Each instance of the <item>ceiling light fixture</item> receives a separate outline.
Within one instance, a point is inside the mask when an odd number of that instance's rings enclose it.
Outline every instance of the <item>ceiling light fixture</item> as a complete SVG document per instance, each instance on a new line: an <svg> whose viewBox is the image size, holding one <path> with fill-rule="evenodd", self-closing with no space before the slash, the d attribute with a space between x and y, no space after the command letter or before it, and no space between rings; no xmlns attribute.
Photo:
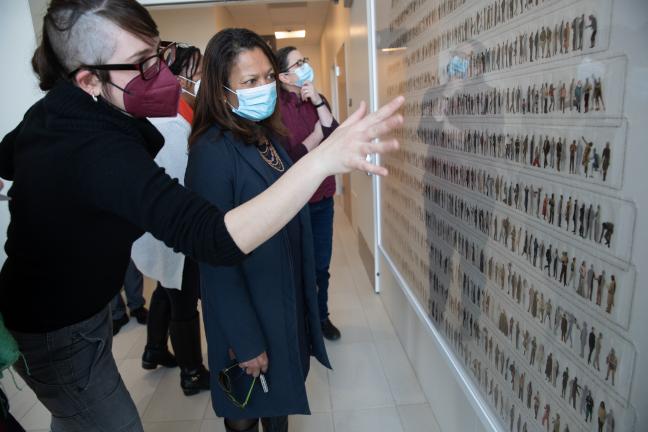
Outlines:
<svg viewBox="0 0 648 432"><path fill-rule="evenodd" d="M305 38L306 36L306 31L304 30L298 30L294 31L275 31L275 35L276 39L280 39L301 38Z"/></svg>

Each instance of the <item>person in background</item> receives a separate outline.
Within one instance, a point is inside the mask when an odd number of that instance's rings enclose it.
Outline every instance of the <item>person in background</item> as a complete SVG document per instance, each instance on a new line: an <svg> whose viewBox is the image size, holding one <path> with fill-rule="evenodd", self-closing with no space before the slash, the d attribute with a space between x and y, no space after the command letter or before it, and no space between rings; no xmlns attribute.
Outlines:
<svg viewBox="0 0 648 432"><path fill-rule="evenodd" d="M14 181L8 193L10 218L5 247L7 257L0 272L0 311L25 360L13 366L52 415L51 430L58 432L82 431L140 432L144 430L135 405L122 380L112 353L112 332L109 305L122 286L133 242L146 232L193 259L215 265L238 265L288 223L300 210L326 176L356 169L384 176L388 170L365 161L367 153L385 153L399 148L396 139L375 140L403 124L403 117L395 113L405 101L400 96L376 112L367 115L365 104L313 152L300 160L265 192L226 213L176 182L152 161L165 139L146 118L177 116L180 83L164 62L168 46L160 42L158 28L147 10L135 0L51 0L43 21L42 39L31 61L45 95L27 110L22 121L0 141L0 178Z"/></svg>
<svg viewBox="0 0 648 432"><path fill-rule="evenodd" d="M148 315L148 311L145 306L145 300L143 296L143 278L142 274L131 261L128 266L126 272L123 285L129 308L131 317L135 317L138 323L143 325L147 324ZM111 309L113 332L113 336L117 334L121 329L125 325L129 322L130 318L126 311L126 307L120 291L114 298L111 303Z"/></svg>
<svg viewBox="0 0 648 432"><path fill-rule="evenodd" d="M209 373L203 365L200 330L200 318L197 309L199 290L198 268L194 261L180 253L175 252L150 234L146 233L133 244L131 256L135 266L148 277L157 281L157 286L151 297L146 347L142 357L142 364L145 369L153 369L160 365L168 367L180 366L180 383L184 394L188 396L209 389ZM167 62L172 73L178 77L182 90L177 117L151 118L151 122L164 137L166 143L155 158L155 162L170 176L183 184L187 163L188 141L191 130L195 100L201 77L201 52L197 47L174 43ZM169 333L175 357L168 352L167 343Z"/></svg>
<svg viewBox="0 0 648 432"><path fill-rule="evenodd" d="M318 93L313 83L314 73L307 59L293 45L280 49L276 54L276 59L280 72L279 100L283 122L289 132L288 137L282 142L294 163L315 148L338 127L338 123L331 114L330 106L324 97ZM329 317L328 305L329 271L332 254L333 236L334 204L333 198L336 189L335 178L331 176L326 178L309 201L315 258L319 313L323 335L330 340L338 340L341 335L339 330L334 326Z"/></svg>
<svg viewBox="0 0 648 432"><path fill-rule="evenodd" d="M330 367L321 331L317 299L313 245L308 207L304 207L279 233L262 245L240 265L227 267L200 264L202 302L211 371L219 371L218 380L212 379L212 402L217 415L224 418L226 431L257 431L260 417L265 432L288 432L288 414L310 414L304 383L310 367L310 356L314 355L324 366ZM278 70L272 51L257 33L244 29L227 29L218 33L210 40L205 51L203 77L197 103L186 176L186 185L221 209L227 210L254 198L277 183L292 164L278 141L287 134L277 104ZM251 227L263 220L266 216L259 212Z"/></svg>

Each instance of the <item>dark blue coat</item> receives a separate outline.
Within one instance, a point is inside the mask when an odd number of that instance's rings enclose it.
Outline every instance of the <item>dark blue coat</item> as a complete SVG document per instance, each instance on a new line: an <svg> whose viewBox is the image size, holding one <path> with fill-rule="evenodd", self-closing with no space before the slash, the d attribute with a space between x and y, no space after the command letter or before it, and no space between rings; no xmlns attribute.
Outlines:
<svg viewBox="0 0 648 432"><path fill-rule="evenodd" d="M209 367L212 373L211 389L213 406L218 416L236 419L310 413L304 381L307 371L302 370L297 328L295 290L288 234L286 227L256 249L238 266L216 267L201 263L200 267L203 314L208 345ZM221 133L219 126L213 126L191 146L185 180L185 185L224 211L237 207L265 191L274 181L256 147L238 140L229 132ZM241 410L231 402L218 384L218 372L231 364L227 351L231 346L239 361L249 360L266 351L269 359L269 369L266 375L271 390L265 395L257 382L247 408ZM308 207L304 207L298 214L301 228L302 268L306 319L310 336L310 351L323 365L330 367L321 331L318 309L312 237ZM287 168L291 161L280 145L275 145ZM258 214L260 221L265 215Z"/></svg>

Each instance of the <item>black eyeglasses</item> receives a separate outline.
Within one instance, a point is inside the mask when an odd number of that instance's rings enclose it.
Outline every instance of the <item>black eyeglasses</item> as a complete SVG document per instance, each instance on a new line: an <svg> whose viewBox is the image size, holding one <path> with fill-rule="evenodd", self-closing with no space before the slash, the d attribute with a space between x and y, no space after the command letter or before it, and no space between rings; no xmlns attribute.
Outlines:
<svg viewBox="0 0 648 432"><path fill-rule="evenodd" d="M310 61L308 57L304 57L291 65L284 71L286 72L290 71L293 67L300 67L304 65L305 64L309 64L310 62Z"/></svg>
<svg viewBox="0 0 648 432"><path fill-rule="evenodd" d="M158 53L146 58L140 62L132 64L111 64L89 65L82 65L70 73L69 76L72 77L82 69L105 70L138 70L143 80L150 80L156 77L160 71L162 61L168 66L175 60L175 56L177 44L174 42L161 41L158 49Z"/></svg>

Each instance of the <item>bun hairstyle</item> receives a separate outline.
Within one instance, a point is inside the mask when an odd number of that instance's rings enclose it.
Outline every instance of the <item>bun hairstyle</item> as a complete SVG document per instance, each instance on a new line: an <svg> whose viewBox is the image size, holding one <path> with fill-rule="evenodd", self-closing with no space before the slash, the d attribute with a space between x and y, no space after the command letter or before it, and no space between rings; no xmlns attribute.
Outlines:
<svg viewBox="0 0 648 432"><path fill-rule="evenodd" d="M115 31L120 28L148 42L154 43L159 34L156 24L146 9L135 0L52 0L43 21L42 39L32 58L32 66L40 82L39 87L45 91L52 89L60 82L70 80L69 73L84 65L100 64L107 62L116 49ZM108 81L108 72L96 73L103 82Z"/></svg>

